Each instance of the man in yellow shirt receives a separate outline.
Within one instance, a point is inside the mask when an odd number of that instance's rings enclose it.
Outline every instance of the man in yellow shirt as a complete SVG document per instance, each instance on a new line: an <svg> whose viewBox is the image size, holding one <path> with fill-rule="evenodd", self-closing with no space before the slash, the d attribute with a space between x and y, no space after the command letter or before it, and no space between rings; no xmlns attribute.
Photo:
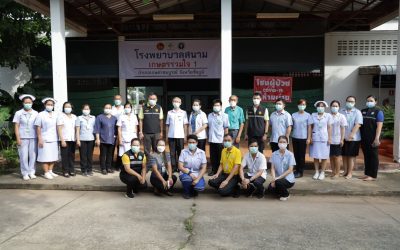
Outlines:
<svg viewBox="0 0 400 250"><path fill-rule="evenodd" d="M218 192L221 196L229 196L231 195L236 198L239 197L239 188L238 184L239 180L239 176L238 174L241 162L241 151L233 145L233 138L228 134L224 136L224 148L221 155L220 165L216 174L210 178L209 183L210 186L216 188Z"/></svg>

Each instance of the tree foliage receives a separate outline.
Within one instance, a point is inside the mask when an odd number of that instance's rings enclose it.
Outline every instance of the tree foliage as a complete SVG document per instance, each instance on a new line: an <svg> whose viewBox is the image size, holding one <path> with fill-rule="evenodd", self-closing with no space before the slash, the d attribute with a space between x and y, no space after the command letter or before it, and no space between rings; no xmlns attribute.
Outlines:
<svg viewBox="0 0 400 250"><path fill-rule="evenodd" d="M25 63L30 69L33 62L39 59L31 56L30 51L38 46L45 45L49 46L50 42L50 23L49 18L37 12L31 10L11 0L0 0L0 66L4 67L17 68L21 63Z"/></svg>

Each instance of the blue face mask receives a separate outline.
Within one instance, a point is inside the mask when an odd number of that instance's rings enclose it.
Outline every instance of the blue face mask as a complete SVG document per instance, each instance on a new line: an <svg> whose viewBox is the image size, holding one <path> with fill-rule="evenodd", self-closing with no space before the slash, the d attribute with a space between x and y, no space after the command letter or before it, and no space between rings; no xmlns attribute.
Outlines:
<svg viewBox="0 0 400 250"><path fill-rule="evenodd" d="M189 143L188 146L189 150L193 151L197 149L197 144L195 143Z"/></svg>
<svg viewBox="0 0 400 250"><path fill-rule="evenodd" d="M353 108L355 104L350 102L346 102L346 106L348 109L352 109Z"/></svg>
<svg viewBox="0 0 400 250"><path fill-rule="evenodd" d="M250 147L249 150L251 154L256 154L258 151L258 147Z"/></svg>
<svg viewBox="0 0 400 250"><path fill-rule="evenodd" d="M339 109L339 107L331 107L331 112L334 113L338 113Z"/></svg>
<svg viewBox="0 0 400 250"><path fill-rule="evenodd" d="M224 141L224 146L225 148L229 148L232 147L232 142L230 141Z"/></svg>
<svg viewBox="0 0 400 250"><path fill-rule="evenodd" d="M306 105L298 105L298 110L300 111L304 111L306 109Z"/></svg>
<svg viewBox="0 0 400 250"><path fill-rule="evenodd" d="M32 108L32 104L30 103L25 103L27 104L23 104L24 109L26 110L30 110Z"/></svg>
<svg viewBox="0 0 400 250"><path fill-rule="evenodd" d="M324 113L325 112L325 108L323 107L317 107L317 112L320 113Z"/></svg>
<svg viewBox="0 0 400 250"><path fill-rule="evenodd" d="M138 153L140 150L140 146L131 146L131 149L133 153Z"/></svg>
<svg viewBox="0 0 400 250"><path fill-rule="evenodd" d="M277 111L279 111L283 110L283 105L279 104L276 104L275 107Z"/></svg>
<svg viewBox="0 0 400 250"><path fill-rule="evenodd" d="M121 103L121 100L116 100L115 99L114 104L117 106L121 105L122 101Z"/></svg>
<svg viewBox="0 0 400 250"><path fill-rule="evenodd" d="M375 102L368 101L367 103L366 101L366 106L369 108L374 108L376 104Z"/></svg>

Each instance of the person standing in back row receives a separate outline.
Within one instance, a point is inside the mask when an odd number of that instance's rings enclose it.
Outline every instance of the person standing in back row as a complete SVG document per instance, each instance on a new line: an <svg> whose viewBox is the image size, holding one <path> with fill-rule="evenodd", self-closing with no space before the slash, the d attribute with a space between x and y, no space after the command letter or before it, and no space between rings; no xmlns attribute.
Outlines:
<svg viewBox="0 0 400 250"><path fill-rule="evenodd" d="M151 92L148 96L148 103L143 105L139 112L139 124L140 130L139 134L142 141L144 138L144 150L147 157L149 157L152 149L153 152L157 152L157 141L161 138L163 138L163 134L162 130L163 126L163 111L160 105L157 104L157 95Z"/></svg>
<svg viewBox="0 0 400 250"><path fill-rule="evenodd" d="M265 142L267 139L268 130L269 124L269 116L268 109L261 106L260 104L262 99L260 93L254 93L253 98L253 106L249 107L246 114L246 118L247 120L245 126L245 140L248 140L249 143L251 139L257 140L259 150L262 154L265 146Z"/></svg>
<svg viewBox="0 0 400 250"><path fill-rule="evenodd" d="M124 114L124 107L122 104L122 99L121 95L115 95L114 98L114 104L111 109L111 115L115 116L118 122L120 116ZM113 166L116 171L119 171L122 166L122 163L120 155L119 155L117 151L117 157L115 162ZM114 143L114 147L112 155L114 156L115 149L118 147L118 139L117 137Z"/></svg>
<svg viewBox="0 0 400 250"><path fill-rule="evenodd" d="M229 118L229 123L230 125L228 131L231 136L232 136L233 140L233 145L238 148L239 148L239 146L240 140L244 125L245 120L244 113L243 109L241 107L237 106L238 101L238 97L236 95L232 95L229 99L229 107L226 108L225 111Z"/></svg>
<svg viewBox="0 0 400 250"><path fill-rule="evenodd" d="M285 106L285 103L283 99L279 98L280 99L277 99L275 103L275 107L276 111L273 112L270 117L271 132L270 145L272 152L279 150L278 143L278 138L283 135L289 138L292 128L293 123L291 115L288 112L284 110Z"/></svg>

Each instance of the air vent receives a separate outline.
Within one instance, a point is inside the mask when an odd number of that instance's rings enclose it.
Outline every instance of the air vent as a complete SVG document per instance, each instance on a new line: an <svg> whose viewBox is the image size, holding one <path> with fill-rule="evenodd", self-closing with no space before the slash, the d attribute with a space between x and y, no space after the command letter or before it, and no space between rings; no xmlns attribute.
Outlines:
<svg viewBox="0 0 400 250"><path fill-rule="evenodd" d="M339 40L337 43L337 55L340 56L388 56L397 55L397 46L398 40L379 40L373 39L371 40Z"/></svg>

